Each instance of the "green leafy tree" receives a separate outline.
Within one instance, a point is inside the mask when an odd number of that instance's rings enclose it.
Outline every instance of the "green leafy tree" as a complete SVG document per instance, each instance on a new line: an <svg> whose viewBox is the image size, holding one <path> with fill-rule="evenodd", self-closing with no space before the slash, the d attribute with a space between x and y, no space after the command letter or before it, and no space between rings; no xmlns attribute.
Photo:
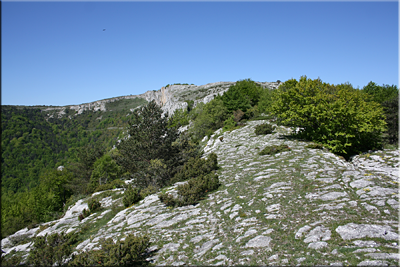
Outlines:
<svg viewBox="0 0 400 267"><path fill-rule="evenodd" d="M398 98L399 91L398 90L397 86L393 85L385 85L379 86L375 83L371 81L367 85L363 87L362 91L366 93L371 96L371 100L381 104L386 101L388 101L394 98Z"/></svg>
<svg viewBox="0 0 400 267"><path fill-rule="evenodd" d="M386 140L388 143L395 144L398 142L398 110L399 92L397 86L393 85L391 86L387 85L379 86L372 81L361 90L368 95L367 101L371 100L381 104L383 106L388 126L387 131L387 136Z"/></svg>
<svg viewBox="0 0 400 267"><path fill-rule="evenodd" d="M308 79L303 75L298 82L292 79L282 84L274 95L274 101L271 107L272 112L280 118L282 122L287 125L301 128L299 136L322 144L333 152L347 157L365 150L380 147L381 138L381 134L385 129L385 125L383 109L380 105L374 102L365 102L363 93L355 89L349 84L332 85L324 83L319 79L314 80Z"/></svg>
<svg viewBox="0 0 400 267"><path fill-rule="evenodd" d="M111 156L110 153L106 153L96 161L93 165L93 169L88 187L89 192L93 192L97 186L110 182L118 178L123 173L121 168Z"/></svg>
<svg viewBox="0 0 400 267"><path fill-rule="evenodd" d="M174 166L173 158L179 153L177 148L173 146L174 141L179 137L179 131L174 127L168 128L168 114L162 115L162 109L153 101L147 105L139 109L136 109L133 113L128 130L129 137L122 140L118 146L119 155L116 159L117 163L132 174L139 172L145 172L151 164L151 160L158 159L168 166Z"/></svg>
<svg viewBox="0 0 400 267"><path fill-rule="evenodd" d="M216 130L224 126L224 122L228 117L229 113L223 102L220 98L216 98L211 101L203 106L200 105L201 111L194 121L194 124L190 131L193 135L195 139L200 139L206 135L210 134Z"/></svg>

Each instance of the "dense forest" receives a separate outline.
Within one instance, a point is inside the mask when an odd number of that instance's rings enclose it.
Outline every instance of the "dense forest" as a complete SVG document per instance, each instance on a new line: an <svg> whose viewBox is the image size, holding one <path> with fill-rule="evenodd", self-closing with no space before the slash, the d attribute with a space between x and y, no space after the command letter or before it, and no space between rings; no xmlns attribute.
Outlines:
<svg viewBox="0 0 400 267"><path fill-rule="evenodd" d="M161 201L171 206L191 204L204 196L204 192L218 188L218 177L213 174L217 167L217 159L201 160L200 144L204 137L209 136L216 130L231 131L244 125L247 120L271 119L280 125L293 126L302 129L292 137L311 140L348 159L353 155L372 149L380 149L386 145L398 145L398 87L386 85L379 86L372 82L361 89L355 89L349 83L336 85L325 83L319 79L311 80L304 76L298 80L294 79L283 82L277 90L263 88L250 79L239 81L221 96L217 96L208 104L200 103L195 107L193 101L188 101L187 108L175 111L173 116L162 117L160 109L152 102L148 104L142 99L122 100L109 103L106 112L86 111L80 115L68 107L63 118L50 118L38 107L2 106L1 120L2 126L2 216L2 238L24 227L32 227L39 223L57 218L77 199L92 192L124 186L124 179L134 179L136 188L127 188L127 196L132 196L132 200L127 199L128 206L146 192L155 192L166 185L193 177L188 184L180 188L181 199L173 199L167 195L160 195ZM192 123L188 131L181 134L176 129L187 124ZM129 110L140 105L143 107L133 112ZM65 166L64 171L57 171L57 166ZM128 133L131 137L125 138Z"/></svg>

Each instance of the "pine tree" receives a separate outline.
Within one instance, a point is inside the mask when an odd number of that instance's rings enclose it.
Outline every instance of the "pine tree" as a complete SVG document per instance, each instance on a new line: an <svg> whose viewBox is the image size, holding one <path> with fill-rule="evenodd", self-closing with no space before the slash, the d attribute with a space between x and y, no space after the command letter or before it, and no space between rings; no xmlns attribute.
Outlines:
<svg viewBox="0 0 400 267"><path fill-rule="evenodd" d="M130 121L128 131L129 136L126 139L122 140L118 146L119 155L116 159L119 165L132 174L144 172L151 166L151 160L159 159L159 160L168 166L174 166L173 160L180 151L177 147L172 145L175 140L179 137L179 132L176 127L168 127L168 114L162 115L162 109L153 101L147 105L139 109L135 110ZM137 182L140 183L140 175L137 175ZM147 183L140 186L148 187Z"/></svg>

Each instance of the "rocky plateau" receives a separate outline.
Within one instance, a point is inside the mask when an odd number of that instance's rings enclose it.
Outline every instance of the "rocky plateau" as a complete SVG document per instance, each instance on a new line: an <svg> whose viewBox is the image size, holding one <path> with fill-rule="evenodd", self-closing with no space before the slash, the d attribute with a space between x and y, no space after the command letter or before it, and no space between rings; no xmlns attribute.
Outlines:
<svg viewBox="0 0 400 267"><path fill-rule="evenodd" d="M33 229L23 229L1 241L2 250L7 253L17 253L26 258L32 246L31 238L57 232L87 231L87 239L78 244L74 253L98 248L100 238L122 239L130 232L138 235L149 234L152 243L150 249L153 253L148 260L157 265L304 265L365 266L372 265L399 266L399 150L383 150L355 156L349 162L325 150L307 148L308 142L289 138L292 128L278 126L272 135L258 135L254 134L255 126L262 123L274 123L269 121L248 121L244 127L228 132L217 131L209 138L202 141L205 158L212 152L217 154L220 168L218 174L222 185L198 204L170 209L160 202L157 194L151 195L131 207L115 212L115 207L122 206L123 189L117 189L96 193L71 205L63 217L58 220L45 223ZM156 92L148 92L140 96L148 100L157 99L163 103L164 110L169 111L184 103L179 97L180 92L189 92L193 86L188 85L185 90L180 90L181 86L171 86ZM103 209L79 222L78 217L91 197L99 197ZM282 144L289 146L291 150L273 155L258 155L265 146ZM230 83L206 84L202 88L220 93L229 87ZM177 183L163 191L176 192ZM204 96L197 101L209 101ZM14 240L26 240L17 244Z"/></svg>

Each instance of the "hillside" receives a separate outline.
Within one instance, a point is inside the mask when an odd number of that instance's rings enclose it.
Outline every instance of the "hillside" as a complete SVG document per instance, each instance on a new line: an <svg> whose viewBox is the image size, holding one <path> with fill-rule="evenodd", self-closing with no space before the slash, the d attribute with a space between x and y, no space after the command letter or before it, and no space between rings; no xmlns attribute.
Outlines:
<svg viewBox="0 0 400 267"><path fill-rule="evenodd" d="M272 135L254 135L255 126L267 121L247 121L245 126L229 132L216 131L209 139L205 138L202 143L206 158L211 152L217 153L221 186L198 204L169 209L153 194L131 207L124 209L122 203L123 189L117 189L94 193L91 197L77 200L59 220L48 222L29 230L25 228L1 241L2 248L8 256L19 255L25 258L32 247L31 238L57 232L79 232L79 241L74 249L79 253L96 248L103 237L111 237L118 240L130 233L139 235L147 233L151 238L149 261L157 265L336 265L399 265L399 231L398 227L399 197L399 150L383 150L355 156L349 162L325 150L306 148L310 143L288 137L293 128L278 126ZM102 209L81 221L77 217L87 205L89 198L101 199ZM288 145L291 150L273 155L258 155L265 146L282 144ZM175 192L176 184L165 190Z"/></svg>

